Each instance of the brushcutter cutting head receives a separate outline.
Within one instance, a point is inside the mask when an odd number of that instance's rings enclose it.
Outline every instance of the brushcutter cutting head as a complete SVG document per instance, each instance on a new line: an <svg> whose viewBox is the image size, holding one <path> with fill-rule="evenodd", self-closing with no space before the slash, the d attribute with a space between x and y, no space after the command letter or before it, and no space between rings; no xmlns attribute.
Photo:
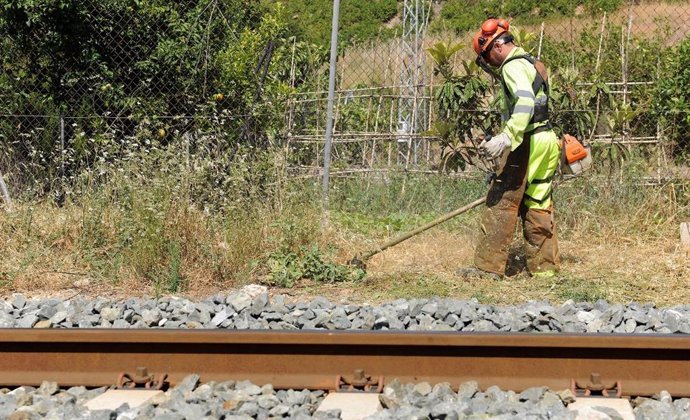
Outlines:
<svg viewBox="0 0 690 420"><path fill-rule="evenodd" d="M349 261L348 265L355 267L364 271L366 271L366 263L361 259L357 257L355 257Z"/></svg>

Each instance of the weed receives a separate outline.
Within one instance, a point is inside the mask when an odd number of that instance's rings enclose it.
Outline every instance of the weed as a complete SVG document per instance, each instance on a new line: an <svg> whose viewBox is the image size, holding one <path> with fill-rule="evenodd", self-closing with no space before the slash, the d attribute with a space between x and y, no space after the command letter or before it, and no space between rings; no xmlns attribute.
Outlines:
<svg viewBox="0 0 690 420"><path fill-rule="evenodd" d="M269 272L267 279L267 283L283 287L291 287L300 279L305 278L324 283L332 283L350 281L357 281L363 279L365 274L362 269L325 261L318 245L310 247L300 247L299 253L284 250L284 248L270 254L267 259L267 265Z"/></svg>
<svg viewBox="0 0 690 420"><path fill-rule="evenodd" d="M556 285L553 286L556 288L556 295L561 299L566 300L571 299L576 302L595 302L598 300L607 298L605 291L598 289L600 288L591 281L588 281L571 277L563 277L558 279Z"/></svg>

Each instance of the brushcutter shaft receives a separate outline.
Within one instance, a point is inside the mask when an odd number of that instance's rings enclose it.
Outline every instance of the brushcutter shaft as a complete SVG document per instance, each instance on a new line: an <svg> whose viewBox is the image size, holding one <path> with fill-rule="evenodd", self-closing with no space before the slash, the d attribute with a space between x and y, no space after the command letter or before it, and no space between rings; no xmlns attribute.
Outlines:
<svg viewBox="0 0 690 420"><path fill-rule="evenodd" d="M375 255L412 237L463 213L464 213L482 204L486 201L486 197L482 197L464 206L442 216L430 222L411 231L405 233L383 244L377 248L369 251L361 255L361 260L365 261Z"/></svg>

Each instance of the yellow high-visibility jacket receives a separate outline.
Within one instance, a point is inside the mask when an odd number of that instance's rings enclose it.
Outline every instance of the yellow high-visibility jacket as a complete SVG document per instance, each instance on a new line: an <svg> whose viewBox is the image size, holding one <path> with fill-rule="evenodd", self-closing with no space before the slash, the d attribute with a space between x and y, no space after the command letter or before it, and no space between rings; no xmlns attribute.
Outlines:
<svg viewBox="0 0 690 420"><path fill-rule="evenodd" d="M549 124L548 120L539 122L531 122L535 109L535 101L544 104L548 101L544 86L535 94L533 90L533 84L537 75L534 65L525 59L518 59L510 60L511 57L526 55L526 51L520 47L516 47L510 53L499 70L504 84L502 106L502 113L505 123L503 132L511 138L511 151L515 150L524 140L525 134L545 125ZM530 157L528 165L528 183L525 200L525 205L529 208L546 209L551 207L552 179L558 167L560 155L560 148L556 134L550 129L535 133L530 136Z"/></svg>

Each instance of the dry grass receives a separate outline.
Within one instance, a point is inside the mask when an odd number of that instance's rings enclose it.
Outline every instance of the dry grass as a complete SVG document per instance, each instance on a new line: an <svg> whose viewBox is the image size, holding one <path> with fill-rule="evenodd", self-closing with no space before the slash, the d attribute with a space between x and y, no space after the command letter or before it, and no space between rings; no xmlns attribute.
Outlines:
<svg viewBox="0 0 690 420"><path fill-rule="evenodd" d="M179 244L179 274L184 282L177 295L200 298L262 280L264 273L251 264L276 246L276 240L336 247L338 261L345 262L357 253L369 249L388 238L385 229L358 231L333 223L329 229L319 231L318 215L313 207L301 206L285 209L283 214L267 209L259 209L250 217L209 215L185 206L172 206L151 224L162 227L141 243L135 242L122 246L122 230L131 228L118 207L67 206L62 209L43 202L32 207L21 205L11 214L0 214L0 297L19 291L30 296L92 296L125 297L172 293L156 279L159 274L168 282L176 258L160 244ZM529 300L547 299L552 302L606 299L611 302L653 302L661 306L690 302L688 254L679 245L678 220L686 216L690 190L663 188L626 199L629 189L612 187L600 195L589 193L564 202L560 215L562 270L555 279L534 279L523 272L499 282L476 279L464 280L454 275L456 268L471 265L475 242L478 211L463 220L456 220L411 239L372 258L368 265L368 277L360 282L325 284L304 280L291 289L273 289L272 293L285 293L299 300L322 294L336 301L379 303L399 298L442 296L463 299L476 298L485 303L515 304ZM622 201L620 208L610 210L611 202ZM519 255L519 241L515 240L514 254ZM671 197L669 190L681 195Z"/></svg>
<svg viewBox="0 0 690 420"><path fill-rule="evenodd" d="M690 268L685 251L681 250L676 236L661 240L636 242L600 240L594 241L564 240L560 242L562 260L560 274L554 279L533 278L523 272L498 282L480 279L462 279L453 274L457 268L471 265L475 242L472 235L449 232L440 229L422 235L372 258L367 267L368 277L363 283L341 286L326 285L304 282L299 289L289 291L292 295L303 297L326 295L337 301L343 299L353 302L379 303L399 298L442 296L462 299L477 298L480 302L496 304L517 304L530 300L548 300L556 303L571 299L576 301L604 299L610 302L653 302L660 306L673 305L690 301ZM520 249L517 240L513 249Z"/></svg>

